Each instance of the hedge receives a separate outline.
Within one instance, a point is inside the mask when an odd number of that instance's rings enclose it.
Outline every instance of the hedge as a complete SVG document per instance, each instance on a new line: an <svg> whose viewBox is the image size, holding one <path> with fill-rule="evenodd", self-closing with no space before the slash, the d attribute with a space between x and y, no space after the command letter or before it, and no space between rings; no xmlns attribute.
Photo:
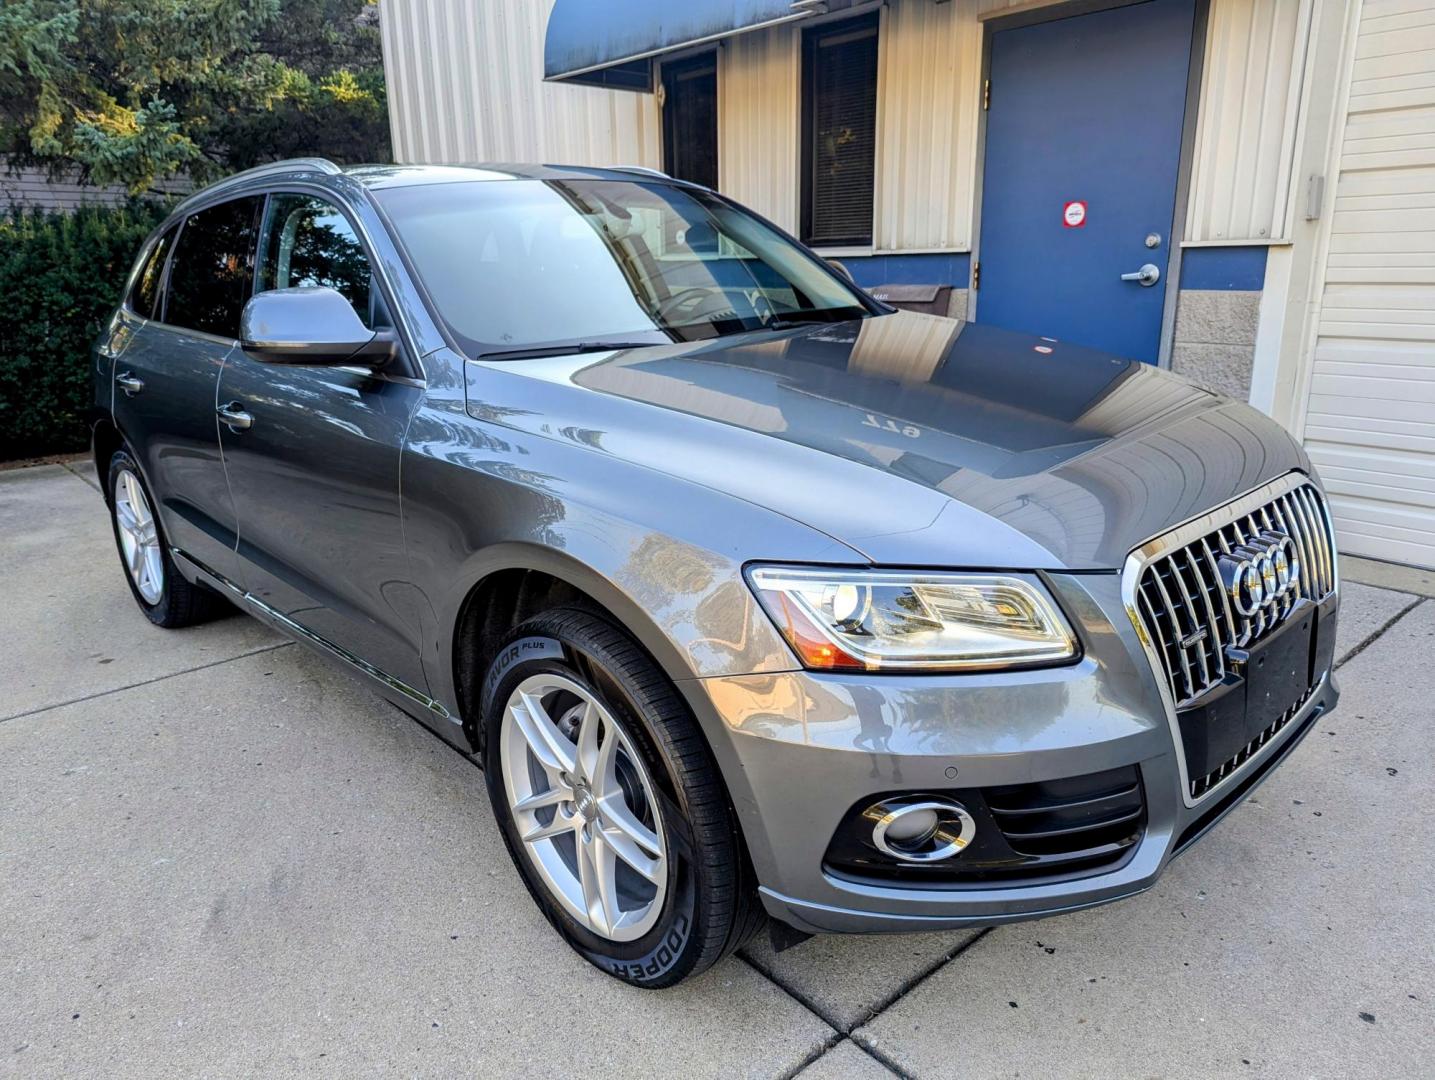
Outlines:
<svg viewBox="0 0 1435 1080"><path fill-rule="evenodd" d="M164 204L136 201L121 207L86 206L70 214L16 210L0 219L0 460L86 449L88 437L83 418L93 395L89 363L90 347L116 304L125 279L142 242L168 210Z"/></svg>

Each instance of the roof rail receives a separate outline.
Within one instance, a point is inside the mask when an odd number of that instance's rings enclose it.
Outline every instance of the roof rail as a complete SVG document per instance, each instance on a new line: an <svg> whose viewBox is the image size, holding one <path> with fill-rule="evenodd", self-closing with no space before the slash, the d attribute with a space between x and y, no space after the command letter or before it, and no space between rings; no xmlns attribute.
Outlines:
<svg viewBox="0 0 1435 1080"><path fill-rule="evenodd" d="M333 162L327 159L318 157L302 157L266 163L234 174L205 187L194 193L196 195L208 195L272 173L283 173L306 170L323 172L332 175L341 174L343 170Z"/></svg>
<svg viewBox="0 0 1435 1080"><path fill-rule="evenodd" d="M639 165L615 165L608 167L614 171L630 172L654 176L665 179L673 179L670 175L658 169Z"/></svg>

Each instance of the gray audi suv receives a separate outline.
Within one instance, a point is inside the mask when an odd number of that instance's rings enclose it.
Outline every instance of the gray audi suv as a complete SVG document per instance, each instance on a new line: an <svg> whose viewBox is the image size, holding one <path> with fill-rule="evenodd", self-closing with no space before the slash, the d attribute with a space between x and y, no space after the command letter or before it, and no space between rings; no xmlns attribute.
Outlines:
<svg viewBox="0 0 1435 1080"><path fill-rule="evenodd" d="M1324 493L1300 444L1260 413L1152 367L1042 338L886 307L779 229L714 192L643 170L540 167L338 167L315 158L240 173L183 201L143 247L118 308L94 347L93 447L125 573L141 612L160 627L183 627L235 606L332 658L483 765L498 826L520 875L549 921L585 958L633 985L664 987L703 970L768 924L778 945L811 933L980 927L1076 910L1137 894L1260 782L1335 703L1336 557Z"/></svg>

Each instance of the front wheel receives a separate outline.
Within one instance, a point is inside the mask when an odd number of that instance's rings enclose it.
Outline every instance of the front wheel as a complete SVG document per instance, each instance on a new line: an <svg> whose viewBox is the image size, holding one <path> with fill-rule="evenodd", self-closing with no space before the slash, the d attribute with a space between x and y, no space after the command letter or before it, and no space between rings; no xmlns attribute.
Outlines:
<svg viewBox="0 0 1435 1080"><path fill-rule="evenodd" d="M111 458L108 474L108 492L114 535L130 589L145 616L156 625L166 628L178 628L204 621L224 611L226 606L221 597L211 591L187 581L179 573L167 547L155 503L135 461L128 451L119 450Z"/></svg>
<svg viewBox="0 0 1435 1080"><path fill-rule="evenodd" d="M585 611L567 609L543 614L515 630L490 667L483 689L485 773L491 800L514 863L546 917L582 956L609 973L637 986L666 987L704 970L749 937L762 922L725 789L696 723L665 677L627 636L604 620Z"/></svg>

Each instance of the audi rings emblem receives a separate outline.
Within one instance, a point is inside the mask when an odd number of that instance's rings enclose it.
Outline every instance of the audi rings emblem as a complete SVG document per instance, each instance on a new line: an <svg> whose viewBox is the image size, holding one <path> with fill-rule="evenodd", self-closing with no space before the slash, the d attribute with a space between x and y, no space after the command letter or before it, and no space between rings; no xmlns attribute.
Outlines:
<svg viewBox="0 0 1435 1080"><path fill-rule="evenodd" d="M1273 530L1263 530L1244 543L1221 555L1218 563L1223 585L1236 612L1246 618L1253 618L1298 587L1301 567L1295 544L1286 533Z"/></svg>

